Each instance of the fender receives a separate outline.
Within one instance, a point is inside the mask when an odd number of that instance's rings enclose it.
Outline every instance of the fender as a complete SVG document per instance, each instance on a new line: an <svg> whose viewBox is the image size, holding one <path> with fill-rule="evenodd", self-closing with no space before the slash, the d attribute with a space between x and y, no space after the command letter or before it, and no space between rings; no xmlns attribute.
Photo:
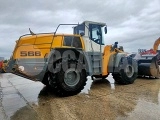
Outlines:
<svg viewBox="0 0 160 120"><path fill-rule="evenodd" d="M53 68L53 63L60 62L58 61L62 62L63 65L64 63L64 67L67 62L67 60L72 60L70 59L74 60L76 59L77 61L82 63L83 61L83 66L80 66L81 68L86 70L87 74L88 75L89 75L91 70L91 66L89 61L89 57L88 57L86 52L81 49L69 48L55 48L54 50L53 48L49 55L46 64L47 65L44 70L45 71L53 72L54 70L54 73L59 72L57 71Z"/></svg>
<svg viewBox="0 0 160 120"><path fill-rule="evenodd" d="M126 55L126 53L115 53L117 54L112 54L110 57L108 65L108 72L111 73L115 72L119 72L119 68L118 70L119 67L119 64L121 60L121 58L125 57Z"/></svg>
<svg viewBox="0 0 160 120"><path fill-rule="evenodd" d="M113 50L112 45L107 45L107 47L106 45L104 49L103 60L103 74L101 75L107 75L107 74L115 72L115 70L117 71L119 66L118 66L121 59L121 58L126 56L126 53L118 50L113 49L115 50Z"/></svg>

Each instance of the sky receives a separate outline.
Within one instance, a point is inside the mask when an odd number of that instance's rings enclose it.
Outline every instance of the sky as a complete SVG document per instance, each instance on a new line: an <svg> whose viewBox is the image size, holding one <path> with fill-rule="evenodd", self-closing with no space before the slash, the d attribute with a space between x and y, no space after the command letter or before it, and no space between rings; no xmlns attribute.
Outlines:
<svg viewBox="0 0 160 120"><path fill-rule="evenodd" d="M154 41L160 37L160 0L99 0L54 0L45 0L41 1L35 0L29 0L25 1L19 0L0 0L0 57L10 58L15 45L15 42L21 35L29 33L29 28L36 33L50 32L54 32L58 24L65 23L80 23L86 20L106 23L108 28L108 32L105 36L105 45L112 44L118 40L119 46L123 46L123 47L126 52L137 52L139 48L144 49L149 49L153 48Z"/></svg>

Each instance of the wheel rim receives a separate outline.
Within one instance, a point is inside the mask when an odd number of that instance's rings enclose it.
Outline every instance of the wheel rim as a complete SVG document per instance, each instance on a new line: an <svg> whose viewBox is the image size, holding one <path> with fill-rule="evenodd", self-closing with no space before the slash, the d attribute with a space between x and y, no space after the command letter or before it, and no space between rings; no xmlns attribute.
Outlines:
<svg viewBox="0 0 160 120"><path fill-rule="evenodd" d="M132 77L134 73L134 68L130 65L129 64L126 68L126 74L128 77Z"/></svg>
<svg viewBox="0 0 160 120"><path fill-rule="evenodd" d="M65 72L65 74L64 81L66 85L72 87L76 85L77 85L80 80L80 76L78 72L76 71L74 71L76 70L71 68L69 69Z"/></svg>

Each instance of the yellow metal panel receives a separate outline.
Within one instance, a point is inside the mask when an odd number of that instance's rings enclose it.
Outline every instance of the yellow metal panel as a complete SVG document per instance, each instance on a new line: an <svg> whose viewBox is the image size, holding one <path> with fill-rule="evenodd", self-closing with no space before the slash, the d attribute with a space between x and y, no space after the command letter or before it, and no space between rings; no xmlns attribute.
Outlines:
<svg viewBox="0 0 160 120"><path fill-rule="evenodd" d="M18 46L22 45L26 45L30 44L30 45L34 44L36 37L37 36L30 36L26 37L23 37L15 43L18 43Z"/></svg>
<svg viewBox="0 0 160 120"><path fill-rule="evenodd" d="M62 46L62 41L63 37L59 35L57 36L55 36L53 40L52 47L53 48Z"/></svg>
<svg viewBox="0 0 160 120"><path fill-rule="evenodd" d="M50 48L60 47L62 42L62 36L58 35L59 36L55 35L57 36L50 35L46 36L48 35L44 36L41 36L36 38L36 40L34 48L37 49L37 48L40 49L46 48L50 49ZM51 46L52 43L52 47Z"/></svg>
<svg viewBox="0 0 160 120"><path fill-rule="evenodd" d="M82 49L85 50L85 46L84 41L82 37L80 37L80 38L82 45Z"/></svg>
<svg viewBox="0 0 160 120"><path fill-rule="evenodd" d="M34 49L43 49L39 51L43 51L44 47L46 49L50 49L51 48L51 44L41 44L37 45L34 45Z"/></svg>
<svg viewBox="0 0 160 120"><path fill-rule="evenodd" d="M50 49L37 49L33 48L33 45L30 45L26 46L21 46L17 48L13 57L15 58L13 59L26 58L44 58L46 54L50 52ZM23 52L23 56L22 53L21 52ZM31 54L31 55L28 54L32 53ZM38 55L35 54L38 53ZM24 55L25 54L27 55Z"/></svg>
<svg viewBox="0 0 160 120"><path fill-rule="evenodd" d="M50 43L51 43L53 39L53 35L50 35L46 36L37 36L35 42L35 44Z"/></svg>
<svg viewBox="0 0 160 120"><path fill-rule="evenodd" d="M53 37L53 34L39 34L41 35L36 35L23 37L18 41L16 42L17 44L14 51L13 55L14 59L23 58L43 58L47 55L45 54L49 54L50 50L50 48L61 47L62 43L62 35L57 35ZM38 52L38 57L37 55ZM52 42L53 40L53 44Z"/></svg>
<svg viewBox="0 0 160 120"><path fill-rule="evenodd" d="M111 48L112 46L111 45L107 45L106 47L105 45L103 57L102 66L103 67L102 70L102 75L107 75L108 73L108 66L110 58L111 55L115 54L115 51L111 52Z"/></svg>

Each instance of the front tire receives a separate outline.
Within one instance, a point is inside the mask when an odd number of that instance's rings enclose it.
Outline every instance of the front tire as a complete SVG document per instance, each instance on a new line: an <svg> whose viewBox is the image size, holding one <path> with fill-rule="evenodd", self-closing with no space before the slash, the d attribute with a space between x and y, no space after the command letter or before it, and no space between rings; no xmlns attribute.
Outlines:
<svg viewBox="0 0 160 120"><path fill-rule="evenodd" d="M119 73L112 73L112 75L116 83L125 85L134 83L134 82L137 77L138 73L138 67L137 62L130 57L126 57L122 58L120 63L119 66Z"/></svg>

